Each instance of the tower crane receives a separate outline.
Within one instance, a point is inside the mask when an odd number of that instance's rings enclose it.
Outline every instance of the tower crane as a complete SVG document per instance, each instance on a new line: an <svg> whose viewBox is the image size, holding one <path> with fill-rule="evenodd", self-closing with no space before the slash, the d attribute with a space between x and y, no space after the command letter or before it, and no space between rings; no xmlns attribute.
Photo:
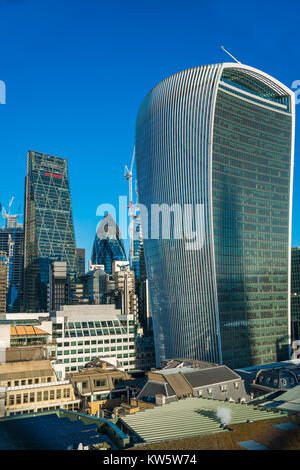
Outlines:
<svg viewBox="0 0 300 470"><path fill-rule="evenodd" d="M131 265L133 257L134 252L133 241L133 231L134 227L133 226L134 224L133 219L134 221L133 205L132 184L132 173L135 155L135 147L134 147L131 164L130 168L129 170L126 164L125 167L125 172L124 176L127 181L128 179L129 185L129 207L128 205L129 211L130 225L129 229L130 239L130 265Z"/></svg>

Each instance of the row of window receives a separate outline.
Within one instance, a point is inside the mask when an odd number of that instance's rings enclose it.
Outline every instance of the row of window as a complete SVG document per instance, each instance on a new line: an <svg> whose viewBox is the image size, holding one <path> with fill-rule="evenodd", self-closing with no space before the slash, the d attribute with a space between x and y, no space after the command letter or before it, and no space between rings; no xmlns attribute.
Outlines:
<svg viewBox="0 0 300 470"><path fill-rule="evenodd" d="M71 394L70 392L70 388L66 388L62 389L58 389L39 391L35 392L25 393L9 394L6 399L5 406L11 406L31 403L44 401L70 398Z"/></svg>
<svg viewBox="0 0 300 470"><path fill-rule="evenodd" d="M29 385L43 383L48 383L56 380L51 377L42 377L40 378L16 380L12 381L7 381L7 387L12 387Z"/></svg>

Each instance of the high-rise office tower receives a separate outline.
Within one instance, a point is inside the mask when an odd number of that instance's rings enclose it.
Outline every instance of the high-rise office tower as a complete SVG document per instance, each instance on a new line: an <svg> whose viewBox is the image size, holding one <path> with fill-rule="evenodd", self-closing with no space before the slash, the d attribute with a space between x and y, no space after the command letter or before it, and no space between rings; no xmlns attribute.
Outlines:
<svg viewBox="0 0 300 470"><path fill-rule="evenodd" d="M49 267L49 273L48 296L48 311L51 312L59 309L63 306L69 304L69 284L68 279L66 262L58 261L53 261Z"/></svg>
<svg viewBox="0 0 300 470"><path fill-rule="evenodd" d="M24 242L24 303L25 311L43 311L47 309L47 284L49 280L49 266L52 261L65 261L67 265L67 271L76 273L77 265L76 250L68 170L66 159L29 150L27 162L27 172L25 188Z"/></svg>
<svg viewBox="0 0 300 470"><path fill-rule="evenodd" d="M158 365L165 358L179 357L200 359L236 367L289 359L291 218L294 141L294 94L283 84L260 70L238 63L225 63L192 68L173 75L155 86L145 98L139 110L136 127L136 156L139 202L147 207L150 216L142 221L146 265L149 282L157 361ZM163 219L162 228L154 221L159 209Z"/></svg>
<svg viewBox="0 0 300 470"><path fill-rule="evenodd" d="M22 310L23 294L23 260L24 238L24 233L22 224L18 224L15 214L12 218L6 218L6 227L0 227L0 251L5 252L8 258L8 284L7 307L7 312L19 312Z"/></svg>
<svg viewBox="0 0 300 470"><path fill-rule="evenodd" d="M0 251L0 313L6 313L6 300L8 284L8 259L6 253L7 252Z"/></svg>
<svg viewBox="0 0 300 470"><path fill-rule="evenodd" d="M300 340L300 247L294 247L291 251L291 331L292 341L296 340Z"/></svg>
<svg viewBox="0 0 300 470"><path fill-rule="evenodd" d="M77 276L80 276L85 274L85 249L81 248L76 248L77 264Z"/></svg>
<svg viewBox="0 0 300 470"><path fill-rule="evenodd" d="M97 230L92 251L91 262L95 265L104 265L105 272L108 274L112 274L112 267L113 261L126 261L126 253L119 229L114 219L111 214L106 214L101 221L97 229Z"/></svg>

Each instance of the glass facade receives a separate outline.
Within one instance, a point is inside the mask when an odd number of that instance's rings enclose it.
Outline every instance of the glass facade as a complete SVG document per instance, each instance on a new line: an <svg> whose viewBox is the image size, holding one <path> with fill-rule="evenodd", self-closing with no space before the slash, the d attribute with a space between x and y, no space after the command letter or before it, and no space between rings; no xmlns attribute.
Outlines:
<svg viewBox="0 0 300 470"><path fill-rule="evenodd" d="M292 341L300 339L300 247L296 247L291 249L291 327Z"/></svg>
<svg viewBox="0 0 300 470"><path fill-rule="evenodd" d="M112 274L112 267L113 261L126 261L126 253L119 229L114 219L110 214L106 214L103 218L98 227L92 251L92 257L91 255L92 264L104 265L106 274Z"/></svg>
<svg viewBox="0 0 300 470"><path fill-rule="evenodd" d="M257 364L288 359L288 285L290 160L291 150L292 117L286 97L278 99L266 86L233 71L225 69L221 79L216 102L214 124L214 139L212 163L212 188L215 261L223 361L233 367L241 365ZM260 100L256 97L267 98L269 102Z"/></svg>
<svg viewBox="0 0 300 470"><path fill-rule="evenodd" d="M25 219L24 230L25 234L24 255L24 299L25 311L47 311L47 283L49 279L49 264L53 261L66 261L68 272L76 272L77 266L76 249L73 220L67 161L66 159L32 151L28 152L25 197Z"/></svg>
<svg viewBox="0 0 300 470"><path fill-rule="evenodd" d="M167 213L162 210L162 226L158 237L153 237L152 216L142 222L146 266L149 284L157 363L169 358L191 358L227 364L231 367L243 367L261 363L288 359L289 290L292 160L293 154L294 104L292 92L271 77L253 68L240 64L216 64L183 71L164 80L147 95L139 110L136 127L136 160L140 202L146 206L149 215L155 204L168 206L171 219L169 236L162 235ZM187 226L200 229L199 245L190 245ZM182 219L175 219L174 203L180 207ZM193 211L185 223L185 212L188 205L192 205ZM175 234L178 228L182 229L181 238Z"/></svg>
<svg viewBox="0 0 300 470"><path fill-rule="evenodd" d="M8 256L11 252L10 262L8 267L9 273L7 303L7 312L20 312L23 301L23 260L24 238L24 232L22 227L18 226L19 227L10 227L0 228L0 251L5 252Z"/></svg>

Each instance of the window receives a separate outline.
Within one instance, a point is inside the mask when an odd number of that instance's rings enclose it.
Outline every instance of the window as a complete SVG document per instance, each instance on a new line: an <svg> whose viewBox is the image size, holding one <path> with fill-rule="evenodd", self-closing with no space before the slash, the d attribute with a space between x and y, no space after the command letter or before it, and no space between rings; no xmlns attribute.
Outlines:
<svg viewBox="0 0 300 470"><path fill-rule="evenodd" d="M220 388L222 392L226 392L227 390L227 385L221 385L221 387Z"/></svg>
<svg viewBox="0 0 300 470"><path fill-rule="evenodd" d="M21 384L22 386L26 385L26 380L24 379L25 380L21 380Z"/></svg>
<svg viewBox="0 0 300 470"><path fill-rule="evenodd" d="M95 386L97 387L101 387L105 386L105 380L96 380L95 382Z"/></svg>
<svg viewBox="0 0 300 470"><path fill-rule="evenodd" d="M35 395L32 391L32 393L30 393L30 401L31 403L35 401Z"/></svg>
<svg viewBox="0 0 300 470"><path fill-rule="evenodd" d="M15 405L14 404L14 397L15 399L14 395L10 395L9 398L9 406Z"/></svg>
<svg viewBox="0 0 300 470"><path fill-rule="evenodd" d="M27 393L23 395L23 402L24 404L28 403L28 394Z"/></svg>
<svg viewBox="0 0 300 470"><path fill-rule="evenodd" d="M19 386L19 381L17 380L14 381L14 386Z"/></svg>
<svg viewBox="0 0 300 470"><path fill-rule="evenodd" d="M87 388L87 382L82 382L82 386L83 390L85 388Z"/></svg>
<svg viewBox="0 0 300 470"><path fill-rule="evenodd" d="M43 401L47 401L48 399L48 395L49 397L48 391L44 391L43 396Z"/></svg>
<svg viewBox="0 0 300 470"><path fill-rule="evenodd" d="M59 399L61 398L61 389L57 389L56 392L56 398Z"/></svg>
<svg viewBox="0 0 300 470"><path fill-rule="evenodd" d="M22 395L18 394L16 396L16 404L21 404L21 396Z"/></svg>

